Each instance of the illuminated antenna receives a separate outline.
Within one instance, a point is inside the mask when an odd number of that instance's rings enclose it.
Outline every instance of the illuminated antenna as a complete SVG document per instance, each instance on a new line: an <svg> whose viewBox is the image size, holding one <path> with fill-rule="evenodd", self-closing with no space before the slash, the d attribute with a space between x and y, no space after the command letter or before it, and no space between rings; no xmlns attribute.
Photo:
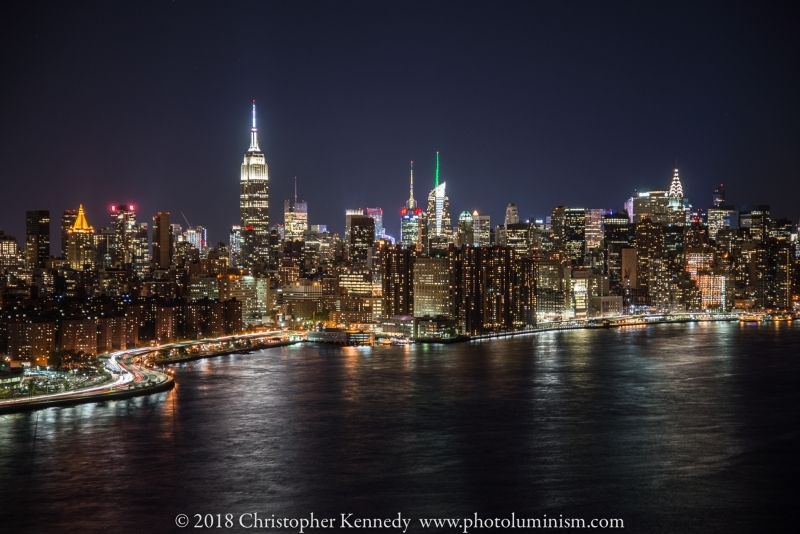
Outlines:
<svg viewBox="0 0 800 534"><path fill-rule="evenodd" d="M294 196L294 204L296 207L297 203L297 178L295 175L294 180L294 187L295 191Z"/></svg>
<svg viewBox="0 0 800 534"><path fill-rule="evenodd" d="M260 150L258 144L256 122L256 101L253 99L252 118L251 143L248 152L259 152Z"/></svg>
<svg viewBox="0 0 800 534"><path fill-rule="evenodd" d="M409 199L413 199L413 159L411 162L410 181L410 195Z"/></svg>
<svg viewBox="0 0 800 534"><path fill-rule="evenodd" d="M436 157L436 166L435 183L435 187L439 187L439 153L437 150Z"/></svg>

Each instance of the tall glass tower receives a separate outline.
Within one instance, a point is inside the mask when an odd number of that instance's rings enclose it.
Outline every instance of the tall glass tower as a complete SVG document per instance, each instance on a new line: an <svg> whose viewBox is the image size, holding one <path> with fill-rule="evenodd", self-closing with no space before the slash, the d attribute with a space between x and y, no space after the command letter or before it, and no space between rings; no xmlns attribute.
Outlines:
<svg viewBox="0 0 800 534"><path fill-rule="evenodd" d="M435 186L428 196L427 219L427 234L431 249L446 249L452 241L451 233L452 234L449 204L449 199L446 194L446 182L439 182L439 153L437 152L436 163Z"/></svg>
<svg viewBox="0 0 800 534"><path fill-rule="evenodd" d="M269 255L269 249L268 245L269 235L268 169L264 155L260 150L257 137L256 116L256 107L254 100L252 112L252 123L250 147L244 156L244 160L241 169L240 192L240 210L242 230L250 233L244 243L242 259L245 267L253 267L259 264L267 264Z"/></svg>
<svg viewBox="0 0 800 534"><path fill-rule="evenodd" d="M419 219L422 213L421 208L417 206L417 203L414 197L413 186L413 161L411 162L410 183L410 196L405 205L401 210L401 242L403 246L412 247L416 245L418 239L419 229Z"/></svg>

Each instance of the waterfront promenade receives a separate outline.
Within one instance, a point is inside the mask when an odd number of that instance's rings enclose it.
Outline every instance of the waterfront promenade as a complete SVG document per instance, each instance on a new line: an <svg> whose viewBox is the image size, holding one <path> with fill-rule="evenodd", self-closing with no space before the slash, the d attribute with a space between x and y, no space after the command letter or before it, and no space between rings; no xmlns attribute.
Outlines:
<svg viewBox="0 0 800 534"><path fill-rule="evenodd" d="M104 383L83 389L0 401L0 414L83 403L128 398L168 390L175 386L171 371L162 366L235 353L245 352L293 344L303 339L303 331L271 331L208 339L186 341L114 352L100 357L107 359L106 368L113 377ZM558 330L619 327L706 321L733 321L741 319L739 313L680 313L625 316L541 323L536 328L512 332L487 334L462 338L458 341L478 341L535 334ZM442 340L431 340L426 342L442 342Z"/></svg>
<svg viewBox="0 0 800 534"><path fill-rule="evenodd" d="M134 397L168 390L175 386L170 370L153 368L152 364L163 365L188 361L248 350L254 350L294 343L287 332L276 331L166 344L158 346L150 346L114 352L98 357L107 361L105 366L112 379L90 387L70 391L9 399L0 401L0 414L11 413L57 406L64 406L90 402L100 402Z"/></svg>

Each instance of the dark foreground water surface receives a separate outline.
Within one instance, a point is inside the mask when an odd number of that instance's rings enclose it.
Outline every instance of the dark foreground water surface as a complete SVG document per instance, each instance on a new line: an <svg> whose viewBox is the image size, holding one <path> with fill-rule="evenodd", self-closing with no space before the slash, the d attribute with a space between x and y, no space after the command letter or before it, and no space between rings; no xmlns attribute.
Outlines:
<svg viewBox="0 0 800 534"><path fill-rule="evenodd" d="M728 323L679 325L549 333L504 340L437 346L346 348L299 345L184 364L176 368L176 390L143 398L0 416L0 532L195 532L193 514L232 514L236 521L244 513L284 517L338 517L343 512L371 518L411 517L410 532L425 532L416 519L434 517L508 517L623 518L626 532L794 532L800 491L800 324L748 325ZM174 525L179 513L190 516L190 526L182 530Z"/></svg>

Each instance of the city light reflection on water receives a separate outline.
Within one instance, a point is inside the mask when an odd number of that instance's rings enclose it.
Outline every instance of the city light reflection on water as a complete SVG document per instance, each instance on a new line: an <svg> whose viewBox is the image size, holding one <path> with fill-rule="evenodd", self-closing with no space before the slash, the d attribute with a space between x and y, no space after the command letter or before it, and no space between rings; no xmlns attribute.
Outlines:
<svg viewBox="0 0 800 534"><path fill-rule="evenodd" d="M104 532L129 523L131 532L172 532L175 514L262 511L266 513L336 515L343 511L375 516L402 513L410 517L468 516L474 513L624 518L628 530L697 532L709 529L736 532L779 530L790 524L799 464L795 458L800 439L800 324L745 325L699 323L544 333L503 340L446 345L358 348L299 345L176 365L176 389L147 397L0 416L0 520L12 531Z"/></svg>

